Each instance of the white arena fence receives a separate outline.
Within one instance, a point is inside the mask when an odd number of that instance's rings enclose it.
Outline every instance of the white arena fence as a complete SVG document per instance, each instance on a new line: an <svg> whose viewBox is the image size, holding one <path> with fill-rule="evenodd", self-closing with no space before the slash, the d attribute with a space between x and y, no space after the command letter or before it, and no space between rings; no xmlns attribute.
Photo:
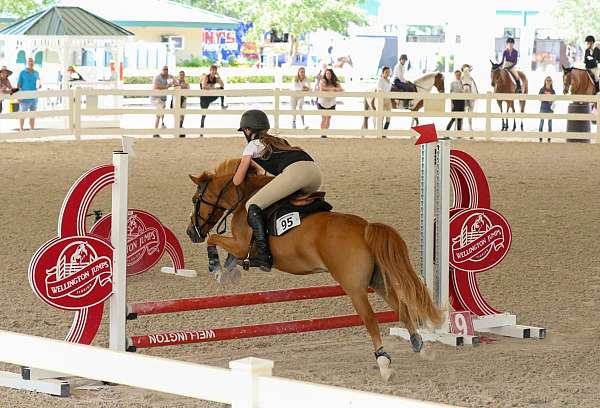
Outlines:
<svg viewBox="0 0 600 408"><path fill-rule="evenodd" d="M251 358L231 361L228 369L118 351L5 331L0 331L0 361L90 379L228 404L233 408L305 408L308 404L316 407L379 408L425 408L448 407L448 405L427 402L275 377L272 376L273 361ZM12 382L19 383L22 390L23 382L19 374L0 372L0 385L10 386Z"/></svg>
<svg viewBox="0 0 600 408"><path fill-rule="evenodd" d="M59 98L63 103L34 113L26 112L6 112L0 114L0 140L57 136L69 136L79 140L82 136L148 136L158 133L162 135L235 135L239 116L248 108L262 108L271 118L274 131L284 136L401 137L416 136L409 126L410 118L418 117L422 123L444 120L444 126L438 126L440 136L508 139L513 138L558 138L598 140L600 127L591 127L591 133L557 131L550 133L536 131L539 119L553 119L556 125L560 121L597 121L600 114L562 113L568 103L599 103L599 95L543 95L487 94L386 93L377 91L337 92L301 92L282 89L170 90L97 89L80 86L69 89L18 93L18 98ZM285 125L292 115L302 115L308 117L332 116L335 129L293 129ZM288 102L292 96L305 98L307 102L316 97L337 97L337 111L314 109L290 110ZM190 117L207 114L210 119L222 115L228 116L227 127L213 127L201 128L197 125L186 127L183 132L179 125L180 115L185 115L188 122ZM420 112L401 110L383 111L384 99L392 97L398 99L424 99L425 109ZM522 98L535 107L536 112L518 113L502 113L498 109L496 100L515 100L515 106ZM200 96L222 96L227 96L230 109L225 110L196 108ZM452 118L472 118L485 123L474 131L466 130L466 119L462 131L444 130L446 121ZM15 119L32 117L39 119L38 124L53 118L55 122L53 126L40 125L40 129L22 132L18 131ZM449 108L451 99L476 100L476 112L451 112ZM509 118L512 130L512 119L531 121L525 131L500 131L500 118ZM172 116L173 127L156 130L152 126L155 114ZM157 109L149 103L152 96L168 96L168 102L173 99L173 108ZM384 117L403 118L406 125L404 129L383 129ZM559 108L553 113L538 113L540 101L554 101ZM381 109L365 111L363 103L364 98L375 98L375 105ZM369 129L361 129L362 117L369 117ZM186 96L188 103L185 109L180 106L180 96ZM12 96L0 94L0 100L15 100L17 94ZM126 104L127 100L145 100L144 104ZM249 97L254 103L243 103ZM263 102L257 103L257 98Z"/></svg>

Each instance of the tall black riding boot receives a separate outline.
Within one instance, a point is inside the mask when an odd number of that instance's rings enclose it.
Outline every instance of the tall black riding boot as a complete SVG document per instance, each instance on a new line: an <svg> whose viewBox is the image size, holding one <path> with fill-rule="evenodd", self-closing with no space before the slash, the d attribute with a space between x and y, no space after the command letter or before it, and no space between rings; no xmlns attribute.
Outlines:
<svg viewBox="0 0 600 408"><path fill-rule="evenodd" d="M272 263L270 250L268 244L268 239L264 222L262 211L257 205L251 204L248 209L248 216L247 220L248 224L252 229L255 243L256 251L255 257L250 259L250 266L257 267L264 271L270 271Z"/></svg>

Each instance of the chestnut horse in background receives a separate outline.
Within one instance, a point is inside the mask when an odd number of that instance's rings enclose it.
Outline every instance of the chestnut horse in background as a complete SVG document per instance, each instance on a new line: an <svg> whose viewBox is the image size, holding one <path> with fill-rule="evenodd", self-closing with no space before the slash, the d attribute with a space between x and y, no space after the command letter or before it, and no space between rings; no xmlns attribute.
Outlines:
<svg viewBox="0 0 600 408"><path fill-rule="evenodd" d="M368 298L369 286L383 298L397 314L411 335L410 340L413 351L419 352L424 344L416 329L416 324L438 327L443 321L442 313L433 303L428 290L411 265L406 244L397 231L388 225L368 222L364 219L355 215L332 212L319 212L303 218L301 225L278 237L268 236L275 269L292 274L299 275L327 272L339 283L351 300L354 307L365 325L372 340L381 374L386 382L393 373L389 357L383 350L379 326ZM237 187L231 182L241 159L232 159L220 163L213 172L206 171L198 176L189 176L197 187L193 197L194 208L187 232L193 243L203 242L208 235L207 247L219 246L230 253L224 267L235 270L237 261L246 257L253 232L247 224L246 200L273 179L256 165L252 166L242 184ZM231 238L209 233L222 217L232 213Z"/></svg>
<svg viewBox="0 0 600 408"><path fill-rule="evenodd" d="M491 74L491 84L494 89L494 93L507 93L516 94L516 85L512 79L511 74L506 69L502 68L500 64L490 61L492 65ZM526 76L522 71L517 71L521 84L521 93L526 94L528 93L528 81ZM507 106L506 112L508 113L510 108L515 113L514 100L506 100L496 99L501 112L503 112L503 102L505 102ZM502 131L508 130L509 119L502 118ZM526 100L519 100L520 112L524 114ZM513 117L513 126L512 131L516 131L516 119ZM523 131L523 119L521 119L520 129Z"/></svg>
<svg viewBox="0 0 600 408"><path fill-rule="evenodd" d="M596 87L590 75L587 71L588 70L572 67L567 68L563 66L563 93L566 95L570 93L574 95L594 95L596 92Z"/></svg>

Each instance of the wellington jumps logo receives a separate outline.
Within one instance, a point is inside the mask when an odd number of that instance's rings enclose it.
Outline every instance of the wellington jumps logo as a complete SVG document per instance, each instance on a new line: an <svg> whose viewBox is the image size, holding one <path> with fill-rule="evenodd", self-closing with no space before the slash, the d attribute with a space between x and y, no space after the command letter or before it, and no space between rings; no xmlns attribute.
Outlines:
<svg viewBox="0 0 600 408"><path fill-rule="evenodd" d="M450 263L454 268L471 272L481 272L496 266L506 255L511 245L511 232L507 221L502 215L492 209L484 208L474 208L461 211L453 216L450 221L450 236L451 240L450 257Z"/></svg>
<svg viewBox="0 0 600 408"><path fill-rule="evenodd" d="M112 294L112 247L104 241L93 237L83 236L75 236L51 241L41 248L34 256L30 269L32 286L36 294L46 302L60 309L75 310L96 305L106 300Z"/></svg>

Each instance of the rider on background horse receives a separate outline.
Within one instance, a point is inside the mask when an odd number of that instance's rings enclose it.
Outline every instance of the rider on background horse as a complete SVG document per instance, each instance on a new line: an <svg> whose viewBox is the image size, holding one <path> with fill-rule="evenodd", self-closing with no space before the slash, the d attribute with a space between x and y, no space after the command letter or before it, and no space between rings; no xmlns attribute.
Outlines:
<svg viewBox="0 0 600 408"><path fill-rule="evenodd" d="M600 50L595 45L595 38L589 34L585 39L586 45L587 47L585 51L584 58L585 66L588 71L592 74L594 79L597 93L599 89L600 69L598 66L598 62L600 61Z"/></svg>
<svg viewBox="0 0 600 408"><path fill-rule="evenodd" d="M308 194L318 191L322 178L321 172L311 156L299 147L292 146L284 139L269 134L270 125L268 117L262 110L249 110L242 115L238 131L242 131L248 143L243 151L241 161L233 179L233 183L238 186L243 182L252 161L276 177L263 187L247 201L246 206L248 213L247 221L253 232L253 236L256 246L256 256L252 258L250 266L256 266L265 271L271 271L272 259L268 243L263 212L269 206L298 191Z"/></svg>
<svg viewBox="0 0 600 408"><path fill-rule="evenodd" d="M515 40L510 36L506 41L506 48L503 53L501 63L503 68L507 70L511 75L515 81L516 85L515 93L521 93L521 85L517 71L516 67L518 60L519 53L514 47Z"/></svg>

